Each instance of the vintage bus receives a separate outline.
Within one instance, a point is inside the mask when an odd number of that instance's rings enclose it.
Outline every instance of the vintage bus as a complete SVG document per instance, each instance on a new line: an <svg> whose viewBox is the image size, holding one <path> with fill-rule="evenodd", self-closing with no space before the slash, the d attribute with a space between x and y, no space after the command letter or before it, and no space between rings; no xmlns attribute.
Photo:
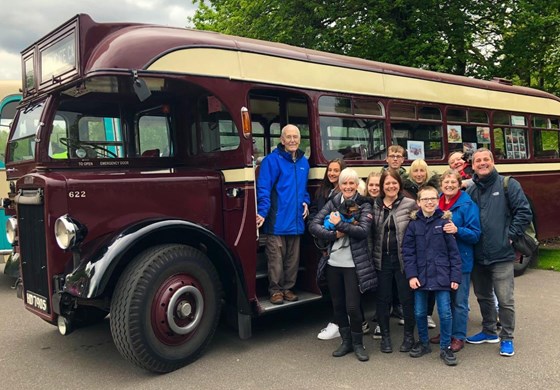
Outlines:
<svg viewBox="0 0 560 390"><path fill-rule="evenodd" d="M255 185L259 160L277 146L281 127L291 122L302 131L302 146L310 163L309 190L312 195L323 176L328 159L342 157L363 176L383 166L389 144L400 144L408 150L409 160L422 155L434 169L443 170L452 151L484 146L494 151L499 172L517 177L534 205L537 228L541 238L556 236L560 211L553 200L560 189L558 170L560 99L546 93L497 81L483 81L335 55L274 43L186 29L127 23L96 23L88 15L78 15L22 52L23 96L12 127L6 153L9 180L13 190L4 205L16 215L8 221L8 234L20 253L25 308L68 334L75 327L102 320L110 311L111 332L117 348L128 361L154 372L170 372L196 359L211 340L221 316L237 328L241 339L251 336L251 318L267 313L285 310L321 299L323 294L316 280L318 253L310 237L304 236L297 285L298 301L279 305L269 304L263 242L255 224Z"/></svg>

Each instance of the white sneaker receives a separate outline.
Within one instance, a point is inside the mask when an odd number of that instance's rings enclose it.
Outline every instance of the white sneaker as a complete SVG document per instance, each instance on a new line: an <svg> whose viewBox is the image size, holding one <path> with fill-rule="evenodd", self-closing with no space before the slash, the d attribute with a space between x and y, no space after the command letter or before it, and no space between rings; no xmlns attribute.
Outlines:
<svg viewBox="0 0 560 390"><path fill-rule="evenodd" d="M326 327L321 330L317 337L322 340L328 340L340 337L339 329L338 325L337 325L333 323L329 323Z"/></svg>
<svg viewBox="0 0 560 390"><path fill-rule="evenodd" d="M429 329L433 329L436 328L436 324L433 319L432 316L427 316L427 320L428 326Z"/></svg>

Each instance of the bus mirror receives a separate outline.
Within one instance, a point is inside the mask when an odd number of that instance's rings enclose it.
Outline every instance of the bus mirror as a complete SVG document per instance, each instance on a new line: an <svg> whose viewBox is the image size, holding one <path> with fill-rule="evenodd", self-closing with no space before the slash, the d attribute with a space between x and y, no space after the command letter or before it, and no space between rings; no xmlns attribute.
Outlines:
<svg viewBox="0 0 560 390"><path fill-rule="evenodd" d="M151 96L151 92L147 86L145 81L141 79L136 79L135 81L134 79L133 87L136 94L140 101L144 101Z"/></svg>
<svg viewBox="0 0 560 390"><path fill-rule="evenodd" d="M251 134L251 124L250 115L248 110L246 107L242 107L241 110L242 127L243 135L247 140Z"/></svg>
<svg viewBox="0 0 560 390"><path fill-rule="evenodd" d="M143 79L139 78L136 71L133 71L133 88L135 93L141 102L145 101L147 99L151 96L151 92L146 83Z"/></svg>

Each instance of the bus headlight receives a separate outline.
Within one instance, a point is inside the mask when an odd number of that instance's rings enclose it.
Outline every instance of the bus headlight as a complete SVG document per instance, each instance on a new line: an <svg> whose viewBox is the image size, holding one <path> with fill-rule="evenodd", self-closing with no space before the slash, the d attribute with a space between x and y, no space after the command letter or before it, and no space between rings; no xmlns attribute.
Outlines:
<svg viewBox="0 0 560 390"><path fill-rule="evenodd" d="M6 220L6 233L7 241L12 245L16 242L17 238L17 220L15 217L11 217Z"/></svg>
<svg viewBox="0 0 560 390"><path fill-rule="evenodd" d="M77 245L84 238L87 231L85 227L74 220L67 215L63 215L56 220L54 227L54 231L57 243L61 249L65 250L73 247Z"/></svg>

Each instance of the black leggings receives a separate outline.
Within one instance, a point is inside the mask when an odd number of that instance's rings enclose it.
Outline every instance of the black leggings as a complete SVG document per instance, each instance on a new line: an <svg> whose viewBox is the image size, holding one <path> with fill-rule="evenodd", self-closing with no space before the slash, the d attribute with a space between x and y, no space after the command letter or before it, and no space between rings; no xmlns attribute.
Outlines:
<svg viewBox="0 0 560 390"><path fill-rule="evenodd" d="M398 291L399 297L403 310L403 314L405 322L405 331L413 331L415 326L414 311L414 297L413 292L410 288L406 278L399 268L392 268L386 267L378 272L377 314L378 321L383 328L388 329L388 321L393 292L393 283L395 283Z"/></svg>
<svg viewBox="0 0 560 390"><path fill-rule="evenodd" d="M335 267L328 265L326 269L326 274L328 286L331 296L333 306L334 318L335 323L341 328L350 326L352 332L358 333L362 333L361 295L355 268L349 268Z"/></svg>

